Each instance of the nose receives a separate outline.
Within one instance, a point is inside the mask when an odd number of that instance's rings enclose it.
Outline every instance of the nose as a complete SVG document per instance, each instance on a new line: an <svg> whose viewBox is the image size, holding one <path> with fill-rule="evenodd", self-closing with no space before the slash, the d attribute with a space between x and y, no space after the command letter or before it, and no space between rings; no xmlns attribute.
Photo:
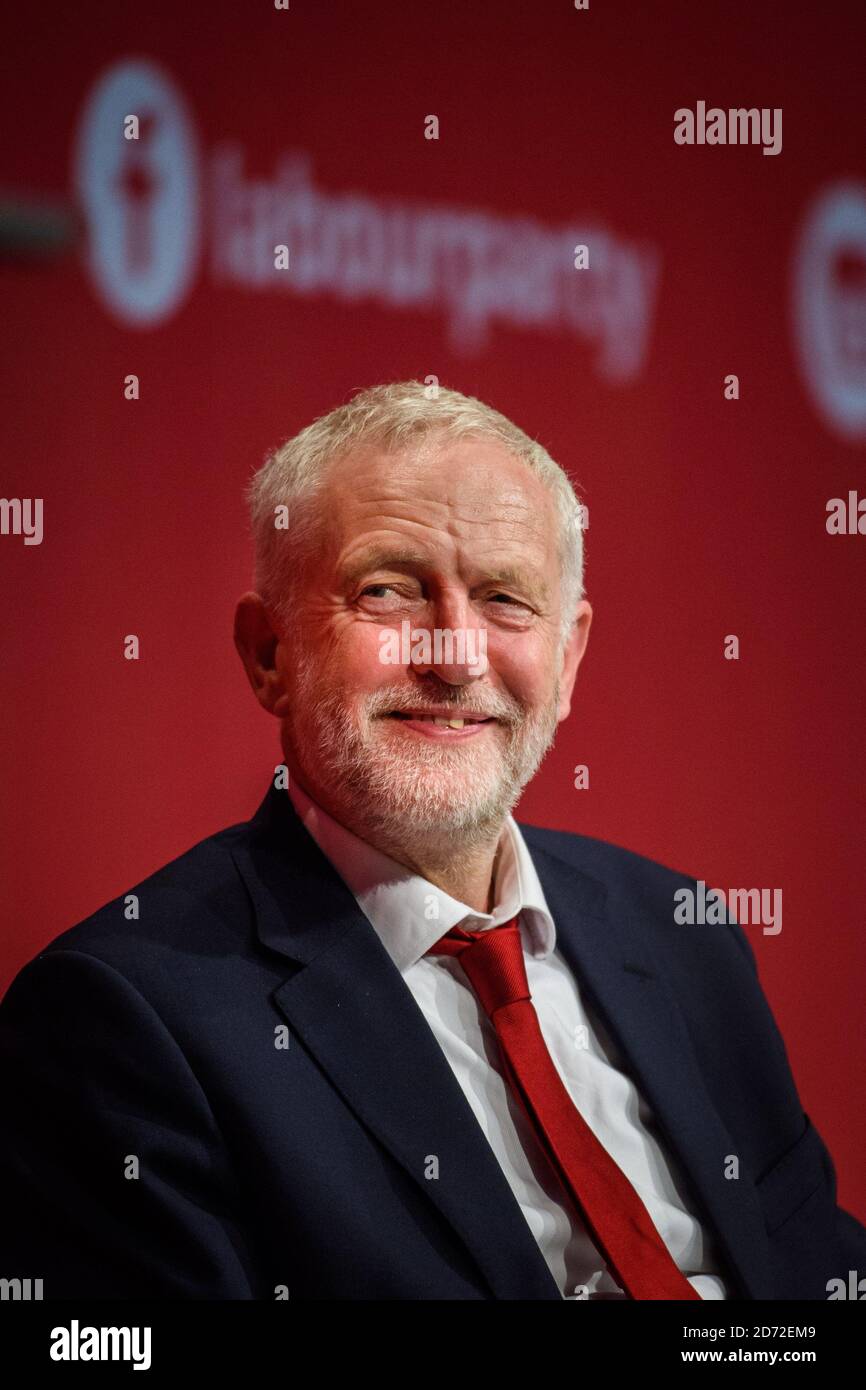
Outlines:
<svg viewBox="0 0 866 1390"><path fill-rule="evenodd" d="M448 684L460 686L468 685L487 674L487 627L478 620L465 596L451 591L429 604L427 621L436 625L425 628L416 622L412 624L410 666L415 675L422 676L431 672Z"/></svg>

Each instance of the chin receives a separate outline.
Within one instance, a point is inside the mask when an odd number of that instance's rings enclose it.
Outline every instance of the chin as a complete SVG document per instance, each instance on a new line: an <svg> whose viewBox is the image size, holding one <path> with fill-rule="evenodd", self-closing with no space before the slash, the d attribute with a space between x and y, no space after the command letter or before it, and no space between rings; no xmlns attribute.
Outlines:
<svg viewBox="0 0 866 1390"><path fill-rule="evenodd" d="M403 779L398 777L389 780L386 786L380 784L368 787L363 802L368 816L372 807L375 819L394 827L402 824L416 833L459 832L502 821L516 800L505 787L498 786L479 791L477 780L467 778L465 791L452 769L425 773L421 782L418 778Z"/></svg>

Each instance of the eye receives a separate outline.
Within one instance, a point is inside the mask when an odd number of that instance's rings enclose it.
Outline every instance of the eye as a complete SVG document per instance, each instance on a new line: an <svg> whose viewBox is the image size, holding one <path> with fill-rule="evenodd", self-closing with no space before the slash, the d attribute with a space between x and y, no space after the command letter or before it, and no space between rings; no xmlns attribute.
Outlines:
<svg viewBox="0 0 866 1390"><path fill-rule="evenodd" d="M508 604L515 606L527 607L528 606L521 601L516 599L512 596L504 593L497 593L490 596L491 601L503 599Z"/></svg>
<svg viewBox="0 0 866 1390"><path fill-rule="evenodd" d="M362 602L366 600L380 606L375 610L381 612L386 608L390 611L405 607L415 602L418 596L416 589L410 585L398 585L382 581L366 585L358 594L356 602Z"/></svg>

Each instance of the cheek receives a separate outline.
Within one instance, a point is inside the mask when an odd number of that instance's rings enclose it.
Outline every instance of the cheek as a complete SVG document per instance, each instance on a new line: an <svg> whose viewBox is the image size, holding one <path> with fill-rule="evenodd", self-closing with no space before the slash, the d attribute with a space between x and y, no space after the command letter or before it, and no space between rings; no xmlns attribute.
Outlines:
<svg viewBox="0 0 866 1390"><path fill-rule="evenodd" d="M554 681L553 656L547 645L535 635L521 634L502 640L500 636L495 640L488 639L489 677L525 706L538 707L548 702L552 696Z"/></svg>
<svg viewBox="0 0 866 1390"><path fill-rule="evenodd" d="M333 658L333 667L339 679L349 687L370 691L406 678L406 666L383 660L383 654L386 650L380 638L380 632L389 630L375 623L355 624L343 634Z"/></svg>

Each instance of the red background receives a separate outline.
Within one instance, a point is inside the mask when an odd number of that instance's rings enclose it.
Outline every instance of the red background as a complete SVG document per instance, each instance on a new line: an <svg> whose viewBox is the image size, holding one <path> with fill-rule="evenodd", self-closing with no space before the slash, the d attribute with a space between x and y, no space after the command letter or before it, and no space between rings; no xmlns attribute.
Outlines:
<svg viewBox="0 0 866 1390"><path fill-rule="evenodd" d="M276 725L255 705L230 639L234 600L249 583L252 562L241 488L266 451L365 384L427 376L489 401L542 441L577 481L589 509L587 589L596 614L572 717L517 812L521 819L610 839L719 885L783 888L782 934L746 927L807 1109L836 1157L840 1201L866 1221L863 995L864 677L864 537L826 535L825 502L864 480L864 445L834 434L805 391L792 335L790 277L796 231L811 199L835 178L866 179L861 75L866 29L861 5L593 2L584 14L563 3L291 3L291 8L156 1L146 8L96 4L21 9L1 93L6 192L72 197L72 148L85 97L110 63L137 56L157 61L185 96L202 150L228 138L243 144L246 176L269 177L285 151L310 151L317 188L537 219L548 228L598 218L618 239L654 245L662 262L646 363L638 379L614 387L597 374L597 349L568 332L495 325L484 351L453 350L445 315L215 284L203 255L192 290L165 324L142 330L116 320L97 297L78 252L42 263L6 260L3 269L3 495L45 498L45 539L40 547L2 536L3 986L50 939L207 834L253 813L279 755ZM784 151L674 145L673 111L697 103L784 108ZM141 376L141 401L123 400L123 376ZM573 790L575 763L590 764L591 790ZM742 659L722 660L723 638L738 633ZM140 636L141 660L123 660L123 636ZM726 373L740 375L741 400L723 399ZM439 142L421 138L426 114L440 116Z"/></svg>

